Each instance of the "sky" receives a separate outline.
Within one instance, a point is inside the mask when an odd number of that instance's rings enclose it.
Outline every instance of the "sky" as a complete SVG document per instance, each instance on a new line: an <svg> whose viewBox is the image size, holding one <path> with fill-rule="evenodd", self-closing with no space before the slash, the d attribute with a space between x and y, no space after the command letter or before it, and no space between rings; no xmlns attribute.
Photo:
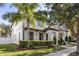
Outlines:
<svg viewBox="0 0 79 59"><path fill-rule="evenodd" d="M10 7L10 4L5 4L5 6L1 7L0 8L0 23L5 23L7 25L11 24L6 20L5 21L2 17L2 15L8 12L16 12L18 10L14 7Z"/></svg>
<svg viewBox="0 0 79 59"><path fill-rule="evenodd" d="M17 12L17 9L15 7L11 7L10 4L5 4L5 6L1 7L0 8L0 23L5 23L6 25L10 25L12 23L9 23L6 19L5 21L2 17L2 15L8 12ZM43 10L47 10L45 9L43 4L40 4L40 8L39 6L36 10L40 10L38 9Z"/></svg>

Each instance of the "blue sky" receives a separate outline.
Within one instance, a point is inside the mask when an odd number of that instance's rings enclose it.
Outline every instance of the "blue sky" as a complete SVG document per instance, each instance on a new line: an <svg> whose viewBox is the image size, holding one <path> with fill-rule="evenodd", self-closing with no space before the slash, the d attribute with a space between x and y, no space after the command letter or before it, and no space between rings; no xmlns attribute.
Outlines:
<svg viewBox="0 0 79 59"><path fill-rule="evenodd" d="M10 7L10 4L5 4L5 6L4 7L0 7L0 23L5 23L6 25L10 24L7 20L3 20L2 17L2 15L8 12L17 12L17 9L14 7ZM40 4L40 7L37 8L37 10L41 9L42 10L47 10L45 9L43 4Z"/></svg>
<svg viewBox="0 0 79 59"><path fill-rule="evenodd" d="M16 12L18 10L14 7L10 7L10 4L5 4L5 6L4 7L0 7L0 23L10 24L7 20L3 20L2 17L2 15L8 12Z"/></svg>

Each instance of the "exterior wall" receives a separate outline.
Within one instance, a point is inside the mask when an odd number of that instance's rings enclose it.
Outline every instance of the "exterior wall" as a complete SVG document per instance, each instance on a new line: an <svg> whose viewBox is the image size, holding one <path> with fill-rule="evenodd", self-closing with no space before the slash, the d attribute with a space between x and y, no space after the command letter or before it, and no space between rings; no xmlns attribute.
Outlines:
<svg viewBox="0 0 79 59"><path fill-rule="evenodd" d="M29 36L28 31L24 31L24 41L25 41L29 40Z"/></svg>
<svg viewBox="0 0 79 59"><path fill-rule="evenodd" d="M39 40L39 32L34 32L34 40Z"/></svg>
<svg viewBox="0 0 79 59"><path fill-rule="evenodd" d="M46 34L48 34L48 39L49 41L53 41L54 34L56 37L58 43L59 37L59 32L57 31L52 31L50 30L45 33L43 33L43 40L46 40ZM39 40L39 35L40 31L38 31L28 30L30 31L25 30L24 33L24 40L29 40L29 32L32 31L34 34L34 40ZM63 34L62 38L65 39L66 33L67 32L63 32Z"/></svg>
<svg viewBox="0 0 79 59"><path fill-rule="evenodd" d="M47 23L45 22L44 21L44 26L39 26L38 22L39 23L42 24L42 22L41 21L37 21L36 19L35 24L35 28L30 22L29 27L31 28L40 29L41 30L48 27ZM27 22L25 20L24 25L24 27L27 27Z"/></svg>
<svg viewBox="0 0 79 59"><path fill-rule="evenodd" d="M16 25L14 24L12 28L12 35L15 39L19 41L19 40L23 40L23 24L25 28L26 26L27 28L27 24L26 21L22 21L20 22ZM48 34L48 39L49 41L53 41L54 34L55 35L57 40L59 40L59 32L57 31L48 30L46 33L43 33L43 39L46 40L46 34ZM24 40L29 40L29 31L33 31L34 33L34 40L39 40L39 35L40 31L36 31L30 30L27 31L26 29L24 32ZM38 25L38 21L36 21L35 26L36 24L35 29L43 29L48 27L49 26L45 23L44 22L44 27L42 27ZM30 28L33 28L33 26L34 25L30 24ZM66 34L66 32L62 32L65 34ZM59 28L57 25L56 28ZM53 27L54 27L54 26L53 25Z"/></svg>
<svg viewBox="0 0 79 59"><path fill-rule="evenodd" d="M31 31L34 33L34 40L39 40L39 32L37 31L28 30L30 31L25 30L24 35L24 40L29 40L30 39L29 36L30 38L29 33Z"/></svg>
<svg viewBox="0 0 79 59"><path fill-rule="evenodd" d="M43 40L46 40L46 33L44 33L43 36Z"/></svg>
<svg viewBox="0 0 79 59"><path fill-rule="evenodd" d="M25 30L24 33L24 40L30 39L29 38L29 34L27 34L31 31L34 33L34 40L39 40L39 33L41 33L43 32L38 31L28 30L30 31ZM48 33L43 33L43 39L44 40L46 40L46 34L48 34L48 38L49 36L49 34ZM47 39L49 40L49 38Z"/></svg>
<svg viewBox="0 0 79 59"><path fill-rule="evenodd" d="M24 40L29 40L30 39L29 36L29 32L32 31L34 34L34 40L39 40L39 33L41 32L37 31L30 30L29 31L25 30L24 33ZM43 38L45 35L46 34L43 34ZM43 39L46 40L46 38Z"/></svg>
<svg viewBox="0 0 79 59"><path fill-rule="evenodd" d="M21 21L19 22L17 23L19 24L15 24L15 22L12 28L12 37L18 41L18 43L20 39L21 41L23 38L23 30L22 26L23 28L22 23Z"/></svg>
<svg viewBox="0 0 79 59"><path fill-rule="evenodd" d="M42 21L36 21L36 25L35 28L37 29L41 29L41 30L48 27L47 23L45 22L44 21L44 26L42 26Z"/></svg>
<svg viewBox="0 0 79 59"><path fill-rule="evenodd" d="M56 36L56 31L54 31L50 30L46 32L48 35L48 39L49 41L53 41L53 38L55 34Z"/></svg>

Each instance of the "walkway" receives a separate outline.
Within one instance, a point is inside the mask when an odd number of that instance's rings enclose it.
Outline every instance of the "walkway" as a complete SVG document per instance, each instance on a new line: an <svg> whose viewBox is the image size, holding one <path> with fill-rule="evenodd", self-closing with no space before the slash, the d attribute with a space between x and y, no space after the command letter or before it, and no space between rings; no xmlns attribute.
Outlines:
<svg viewBox="0 0 79 59"><path fill-rule="evenodd" d="M74 47L68 47L68 48L61 51L56 52L54 53L50 53L43 56L66 56L70 54L71 53L76 51L76 46Z"/></svg>

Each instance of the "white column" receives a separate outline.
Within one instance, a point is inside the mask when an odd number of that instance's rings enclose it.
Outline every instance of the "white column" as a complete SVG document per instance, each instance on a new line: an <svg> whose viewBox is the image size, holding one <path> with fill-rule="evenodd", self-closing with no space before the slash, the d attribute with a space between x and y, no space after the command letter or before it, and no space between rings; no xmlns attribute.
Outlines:
<svg viewBox="0 0 79 59"><path fill-rule="evenodd" d="M59 36L59 32L56 32L56 45L58 45Z"/></svg>

